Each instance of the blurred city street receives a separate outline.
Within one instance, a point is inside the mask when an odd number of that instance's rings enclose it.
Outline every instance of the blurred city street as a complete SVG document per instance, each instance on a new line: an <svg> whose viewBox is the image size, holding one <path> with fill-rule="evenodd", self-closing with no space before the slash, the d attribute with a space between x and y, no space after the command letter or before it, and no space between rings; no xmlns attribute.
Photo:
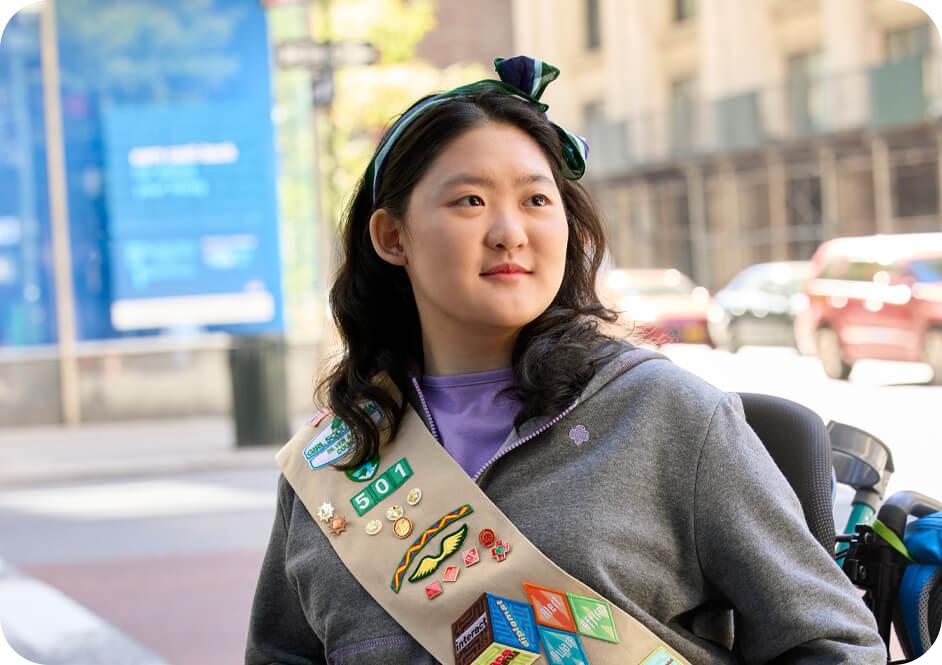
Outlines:
<svg viewBox="0 0 942 665"><path fill-rule="evenodd" d="M83 480L67 482L52 464L28 464L30 449L19 446L19 477L5 464L5 488L0 493L0 557L22 576L61 592L38 587L32 589L33 623L20 613L25 605L10 602L10 572L0 580L0 625L20 653L42 664L167 663L174 665L222 665L240 661L252 594L274 512L275 469L272 446L256 450L233 450L231 431L209 420L177 422L175 439L189 442L174 467L162 466L151 450L170 433L171 423L163 430L126 424L122 438L120 425L90 426L72 433L65 429L31 432L34 461L54 453L80 465ZM734 355L697 346L674 345L663 349L674 361L726 390L764 392L796 400L816 410L825 420L833 418L872 431L892 448L897 468L889 492L907 489L939 495L937 413L942 400L942 387L922 384L929 378L927 368L918 364L861 363L847 383L826 378L816 358L801 357L791 349L748 347ZM89 650L88 631L94 630L106 651ZM0 435L0 451L16 448L13 435ZM55 653L72 653L71 659L56 661ZM70 601L85 609L87 614L68 609ZM97 431L110 431L112 438L92 436ZM115 648L126 655L124 660L114 660Z"/></svg>

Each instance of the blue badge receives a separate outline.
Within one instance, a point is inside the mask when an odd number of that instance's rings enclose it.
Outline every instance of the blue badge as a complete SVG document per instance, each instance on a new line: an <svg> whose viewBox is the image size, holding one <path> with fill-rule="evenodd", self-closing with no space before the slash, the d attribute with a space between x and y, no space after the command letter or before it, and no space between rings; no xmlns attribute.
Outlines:
<svg viewBox="0 0 942 665"><path fill-rule="evenodd" d="M539 653L539 648L535 617L532 608L527 604L501 597L487 594L489 609L492 620L492 626L494 641L512 648L535 653Z"/></svg>
<svg viewBox="0 0 942 665"><path fill-rule="evenodd" d="M538 629L546 656L551 665L588 665L588 660L578 635L576 634L540 625Z"/></svg>
<svg viewBox="0 0 942 665"><path fill-rule="evenodd" d="M304 455L311 469L318 469L329 465L345 457L354 451L355 444L352 433L347 425L339 417L334 416L331 420L304 448ZM384 419L383 412L373 401L365 403L363 407L365 412L378 426Z"/></svg>

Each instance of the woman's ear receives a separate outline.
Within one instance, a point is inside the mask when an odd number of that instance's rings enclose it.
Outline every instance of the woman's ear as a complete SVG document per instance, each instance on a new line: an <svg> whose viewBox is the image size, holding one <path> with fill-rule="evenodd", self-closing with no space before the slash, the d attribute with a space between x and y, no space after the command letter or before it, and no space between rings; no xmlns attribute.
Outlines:
<svg viewBox="0 0 942 665"><path fill-rule="evenodd" d="M375 210L369 219L369 228L371 240L374 248L378 255L385 261L391 264L401 266L407 265L408 261L402 241L402 237L404 233L404 228L400 220L394 218L383 208Z"/></svg>

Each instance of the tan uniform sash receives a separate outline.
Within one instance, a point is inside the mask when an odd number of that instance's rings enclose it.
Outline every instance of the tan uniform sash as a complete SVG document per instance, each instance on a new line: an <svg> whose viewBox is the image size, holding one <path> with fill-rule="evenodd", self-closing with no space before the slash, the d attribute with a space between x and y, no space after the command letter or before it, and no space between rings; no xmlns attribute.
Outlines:
<svg viewBox="0 0 942 665"><path fill-rule="evenodd" d="M529 604L523 582L603 601L610 607L618 642L612 643L584 635L579 636L590 665L647 665L690 664L637 620L564 571L532 544L437 442L411 407L407 407L397 437L382 448L380 467L373 483L405 457L413 475L370 510L359 517L350 500L370 484L349 479L346 474L330 467L312 470L303 454L306 446L328 423L302 428L276 456L280 469L347 568L378 603L437 660L448 665L455 663L452 624L485 592ZM407 578L426 555L439 556L443 539L466 524L469 530L458 552L443 562L434 574L412 584ZM448 523L414 557L397 593L391 589L394 574L407 551L424 532L466 504L473 511ZM405 539L397 538L386 514L388 507L399 505L414 525L414 532ZM478 542L479 532L487 527L512 549L502 562ZM344 533L333 535L328 522L318 518L318 510L326 501L349 522ZM477 546L481 562L466 568L462 552ZM460 568L456 582L441 582L444 570L451 565ZM421 488L422 500L415 506L408 505L407 494L412 488ZM444 592L431 600L427 598L426 587L437 580ZM381 520L382 531L368 536L366 526L371 520Z"/></svg>

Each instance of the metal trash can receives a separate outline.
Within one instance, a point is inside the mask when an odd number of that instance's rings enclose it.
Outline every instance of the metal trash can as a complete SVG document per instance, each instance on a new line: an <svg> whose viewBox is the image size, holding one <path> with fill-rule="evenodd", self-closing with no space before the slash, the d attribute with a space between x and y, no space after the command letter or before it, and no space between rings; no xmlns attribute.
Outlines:
<svg viewBox="0 0 942 665"><path fill-rule="evenodd" d="M278 444L286 442L291 437L287 392L286 363L286 342L283 336L254 336L250 337L234 337L228 353L232 392L232 414L235 426L236 443L238 447Z"/></svg>

